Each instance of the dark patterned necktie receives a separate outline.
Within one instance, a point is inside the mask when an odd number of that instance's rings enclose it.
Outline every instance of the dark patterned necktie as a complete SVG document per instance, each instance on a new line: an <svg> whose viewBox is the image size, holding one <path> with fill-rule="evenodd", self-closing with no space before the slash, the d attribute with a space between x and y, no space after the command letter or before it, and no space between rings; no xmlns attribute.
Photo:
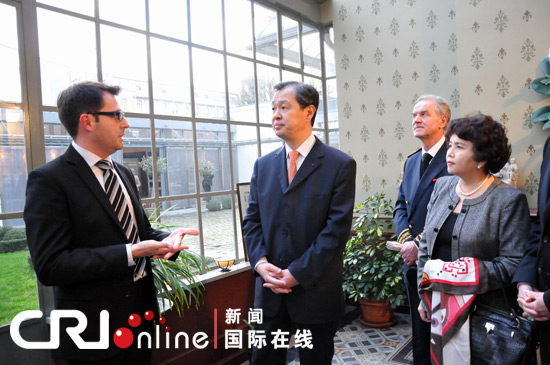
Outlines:
<svg viewBox="0 0 550 365"><path fill-rule="evenodd" d="M138 242L138 232L137 227L130 213L129 206L117 177L113 171L113 167L110 161L104 160L100 160L96 164L103 172L103 178L105 191L108 198L111 203L116 214L122 226L128 240L131 244ZM145 266L145 260L142 256L136 259L136 267L134 271L134 280L137 280L143 276L144 276Z"/></svg>
<svg viewBox="0 0 550 365"><path fill-rule="evenodd" d="M429 153L424 153L422 157L422 162L420 174L420 176L421 178L429 165L430 161L431 161L432 157Z"/></svg>

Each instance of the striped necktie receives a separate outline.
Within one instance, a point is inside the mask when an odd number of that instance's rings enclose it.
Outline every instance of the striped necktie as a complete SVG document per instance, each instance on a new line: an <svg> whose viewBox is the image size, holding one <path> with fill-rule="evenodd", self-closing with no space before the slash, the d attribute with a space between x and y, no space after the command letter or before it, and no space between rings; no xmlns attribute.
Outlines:
<svg viewBox="0 0 550 365"><path fill-rule="evenodd" d="M129 243L137 243L139 240L137 227L130 213L130 210L121 186L119 181L112 169L113 169L111 162L104 160L100 160L96 164L103 172L103 177L105 192L122 226ZM136 258L136 267L134 271L134 280L140 279L145 273L145 268L146 260L142 257Z"/></svg>

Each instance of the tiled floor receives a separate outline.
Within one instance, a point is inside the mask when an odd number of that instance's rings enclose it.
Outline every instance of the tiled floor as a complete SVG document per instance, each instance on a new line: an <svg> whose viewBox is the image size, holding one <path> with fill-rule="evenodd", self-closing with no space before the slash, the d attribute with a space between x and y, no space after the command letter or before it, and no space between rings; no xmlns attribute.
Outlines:
<svg viewBox="0 0 550 365"><path fill-rule="evenodd" d="M335 355L331 364L347 364L352 365L367 364L371 365L386 364L412 364L412 349L410 341L411 337L410 315L406 314L396 313L397 321L395 325L391 327L382 329L370 328L364 325L358 320L359 314L359 309L354 309L347 314L342 327L338 331L335 338ZM298 355L296 350L292 350L288 352L287 360L287 364L292 365L299 365Z"/></svg>
<svg viewBox="0 0 550 365"><path fill-rule="evenodd" d="M411 331L410 318L408 314L396 313L397 321L392 327L380 329L366 327L358 320L360 313L360 309L350 309L343 320L341 327L338 331L335 337L335 354L331 364L361 365L364 364L372 365L391 364L413 364L412 357ZM298 352L294 347L287 352L287 365L299 365ZM243 365L249 365L246 361Z"/></svg>

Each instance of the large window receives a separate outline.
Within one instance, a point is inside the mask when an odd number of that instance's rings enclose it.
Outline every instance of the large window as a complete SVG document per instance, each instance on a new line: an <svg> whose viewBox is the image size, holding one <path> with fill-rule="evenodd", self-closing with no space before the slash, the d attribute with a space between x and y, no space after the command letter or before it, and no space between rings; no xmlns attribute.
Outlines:
<svg viewBox="0 0 550 365"><path fill-rule="evenodd" d="M161 219L164 223L198 228L202 235L185 239L191 248L212 262L216 259L245 259L236 194L236 183L249 182L255 159L281 146L281 142L271 130L271 92L274 84L283 80L303 81L314 85L321 92L321 102L313 132L327 143L338 146L338 133L334 61L330 29L292 14L285 13L262 1L244 0L44 0L28 1L0 0L0 56L2 60L0 94L0 229L24 231L23 213L26 179L29 171L60 156L72 141L59 121L56 109L57 94L68 86L81 80L100 80L123 87L118 99L131 126L126 133L124 149L112 157L132 169L146 211L152 213L157 207L166 212ZM0 252L0 260L7 258Z"/></svg>

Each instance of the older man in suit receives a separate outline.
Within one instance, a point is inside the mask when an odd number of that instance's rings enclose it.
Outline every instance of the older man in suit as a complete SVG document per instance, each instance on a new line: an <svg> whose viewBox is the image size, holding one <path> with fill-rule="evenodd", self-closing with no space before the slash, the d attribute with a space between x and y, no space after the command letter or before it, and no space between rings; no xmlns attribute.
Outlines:
<svg viewBox="0 0 550 365"><path fill-rule="evenodd" d="M524 311L524 315L535 318L538 322L538 338L540 342L540 352L542 364L550 364L550 244L550 138L548 138L544 146L539 189L538 194L538 213L532 226L529 240L526 244L524 256L514 275L513 282L518 283L518 302Z"/></svg>
<svg viewBox="0 0 550 365"><path fill-rule="evenodd" d="M300 364L330 364L334 353L334 336L343 311L342 273L343 261L342 254L350 232L354 201L356 165L355 161L344 153L324 144L312 134L312 129L319 101L319 94L312 86L295 82L285 82L275 86L276 92L272 101L272 125L276 135L285 141L284 146L258 159L255 164L251 182L248 211L243 226L250 262L257 276L255 290L255 307L263 309L263 324L256 325L255 330L264 330L267 336L266 346L254 348L252 364L285 364L286 349L273 347L271 334L279 330L294 333L298 330L311 333L313 348L299 347Z"/></svg>
<svg viewBox="0 0 550 365"><path fill-rule="evenodd" d="M417 310L419 303L416 262L418 258L418 246L424 226L427 213L427 206L436 181L439 177L448 175L446 164L446 155L447 147L444 132L451 115L450 108L447 102L442 97L434 95L422 95L417 100L413 109L413 117L412 124L414 136L422 142L422 148L411 154L405 162L402 182L400 186L394 212L394 221L399 242L403 244L401 251L405 266L405 279L412 321L413 339L413 352L414 364L430 364L430 325L422 320Z"/></svg>
<svg viewBox="0 0 550 365"><path fill-rule="evenodd" d="M78 310L85 314L88 322L82 337L86 342L99 340L99 314L103 309L109 312L109 348L104 350L79 350L66 332L66 328L76 325L74 321L62 321L59 348L53 351L52 356L69 364L151 364L151 349L137 349L136 341L125 351L113 343L113 332L122 327L129 328L128 318L134 313L143 318L146 311L156 313L157 303L149 256L176 259L179 250L186 248L180 244L185 234L198 235L198 230L178 229L170 234L152 229L140 201L134 177L130 170L122 165L112 161L111 154L123 148L123 137L129 125L115 97L121 88L96 82L83 82L71 86L62 92L58 99L59 118L74 141L63 155L31 172L28 179L24 216L30 253L39 281L45 285L54 286L55 309ZM141 325L134 330L138 333L152 330L154 322L143 319Z"/></svg>

